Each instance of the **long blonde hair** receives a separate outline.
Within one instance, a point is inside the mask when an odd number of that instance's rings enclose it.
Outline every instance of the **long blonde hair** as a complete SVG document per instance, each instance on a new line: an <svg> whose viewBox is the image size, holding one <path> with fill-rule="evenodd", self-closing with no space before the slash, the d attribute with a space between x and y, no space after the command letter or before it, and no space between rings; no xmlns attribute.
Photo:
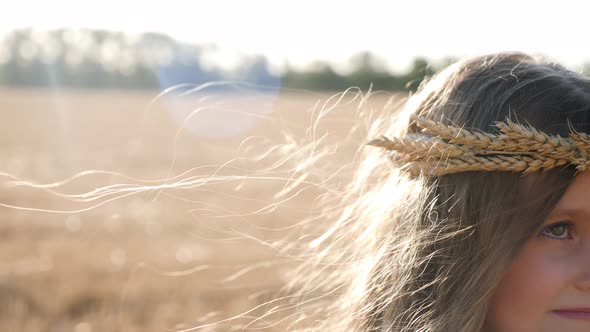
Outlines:
<svg viewBox="0 0 590 332"><path fill-rule="evenodd" d="M301 269L301 274L295 280L305 284L300 294L317 293L319 288L333 295L330 303L322 306L324 319L316 322L316 331L480 331L484 328L488 301L504 273L522 245L534 232L564 192L574 175L574 170L566 168L526 176L505 172L469 172L430 178L424 176L414 178L395 168L379 149L366 148L359 162L359 168L345 198L341 212L327 232L312 242L312 257ZM450 66L422 85L417 93L409 98L401 110L374 121L370 135L397 135L420 130L408 120L413 113L446 123L491 132L493 123L511 117L553 134L568 135L568 120L580 131L590 130L590 80L553 63L516 52L507 52L466 59Z"/></svg>

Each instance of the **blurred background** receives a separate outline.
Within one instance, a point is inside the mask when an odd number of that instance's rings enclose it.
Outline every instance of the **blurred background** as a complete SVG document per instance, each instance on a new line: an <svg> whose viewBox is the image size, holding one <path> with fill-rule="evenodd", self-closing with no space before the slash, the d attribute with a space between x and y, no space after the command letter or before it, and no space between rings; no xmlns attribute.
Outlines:
<svg viewBox="0 0 590 332"><path fill-rule="evenodd" d="M321 187L337 187L355 171L346 166L368 137L362 135L370 124L360 122L364 111L390 108L417 88L421 81L459 58L500 51L519 51L546 56L578 72L590 73L590 49L580 38L585 30L586 8L573 1L550 2L402 1L325 2L299 1L191 1L139 2L106 0L95 2L57 0L49 2L22 1L11 3L0 21L0 326L1 331L227 331L253 328L286 332L292 325L276 323L295 312L297 303L287 301L290 272L302 259L286 249L292 239L322 232ZM333 146L334 165L324 165L313 182L298 167L314 160L314 143ZM317 220L312 226L302 220Z"/></svg>

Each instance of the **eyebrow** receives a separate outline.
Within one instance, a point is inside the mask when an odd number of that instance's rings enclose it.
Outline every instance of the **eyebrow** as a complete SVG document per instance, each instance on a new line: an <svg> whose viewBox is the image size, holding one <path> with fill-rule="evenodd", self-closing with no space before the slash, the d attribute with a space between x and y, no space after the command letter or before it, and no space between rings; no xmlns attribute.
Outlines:
<svg viewBox="0 0 590 332"><path fill-rule="evenodd" d="M574 217L577 217L590 218L590 211L589 211L582 209L570 208L572 209L564 208L557 208L548 215L548 218L552 218L561 215L566 215Z"/></svg>

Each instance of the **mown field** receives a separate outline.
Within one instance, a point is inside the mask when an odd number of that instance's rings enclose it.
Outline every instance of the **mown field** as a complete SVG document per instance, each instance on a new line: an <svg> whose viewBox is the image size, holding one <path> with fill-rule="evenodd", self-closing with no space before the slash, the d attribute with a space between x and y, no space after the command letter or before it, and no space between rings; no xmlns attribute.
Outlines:
<svg viewBox="0 0 590 332"><path fill-rule="evenodd" d="M340 147L330 152L335 165L323 165L328 184L347 180L353 170L345 169L330 175L330 170L340 169L360 148L364 124L354 116L368 107L378 109L388 102L389 94L377 95L361 106L351 93L338 103L327 94L281 92L274 95L247 93L227 95L203 92L152 101L157 93L142 92L0 89L0 231L0 331L164 331L194 328L199 331L230 331L250 322L249 328L264 328L269 331L287 331L287 324L268 325L296 311L296 307L266 316L281 301L267 302L290 293L284 287L299 260L280 250L315 225L300 226L299 221L318 213L322 185L308 185L325 175L312 174L290 191L284 191L300 174L297 170L309 156L323 151L300 147L297 142L319 142ZM298 156L279 164L280 156ZM229 322L223 320L247 313ZM356 135L346 135L356 127ZM321 113L335 106L326 116Z"/></svg>

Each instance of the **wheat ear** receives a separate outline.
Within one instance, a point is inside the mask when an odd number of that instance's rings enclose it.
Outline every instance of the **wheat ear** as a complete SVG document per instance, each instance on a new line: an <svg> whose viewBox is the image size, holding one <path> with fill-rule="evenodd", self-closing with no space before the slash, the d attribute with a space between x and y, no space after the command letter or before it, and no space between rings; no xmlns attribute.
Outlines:
<svg viewBox="0 0 590 332"><path fill-rule="evenodd" d="M396 152L399 157L404 160L414 160L431 157L446 158L454 158L474 155L473 151L465 147L447 143L442 140L433 138L429 139L425 139L416 135L410 134L402 138L395 137L391 139L383 136L379 139L375 139L366 144L381 147L387 150Z"/></svg>
<svg viewBox="0 0 590 332"><path fill-rule="evenodd" d="M489 156L483 157L479 156L469 157L443 160L441 159L429 159L403 165L402 166L407 169L413 174L416 175L421 172L435 176L470 171L501 171L522 172L525 174L540 170L546 170L566 164L567 160L560 160L552 158L534 158L526 156Z"/></svg>
<svg viewBox="0 0 590 332"><path fill-rule="evenodd" d="M447 139L454 143L463 144L479 148L486 148L497 138L495 135L483 132L470 131L466 129L443 124L417 115L412 115L411 119L415 122L417 126L423 129L423 131L432 135L437 136L443 139Z"/></svg>
<svg viewBox="0 0 590 332"><path fill-rule="evenodd" d="M517 143L518 151L529 151L559 159L573 159L576 145L571 138L565 138L558 135L553 136L540 131L532 127L515 123L508 118L505 122L496 122L496 126L502 134L503 138Z"/></svg>

